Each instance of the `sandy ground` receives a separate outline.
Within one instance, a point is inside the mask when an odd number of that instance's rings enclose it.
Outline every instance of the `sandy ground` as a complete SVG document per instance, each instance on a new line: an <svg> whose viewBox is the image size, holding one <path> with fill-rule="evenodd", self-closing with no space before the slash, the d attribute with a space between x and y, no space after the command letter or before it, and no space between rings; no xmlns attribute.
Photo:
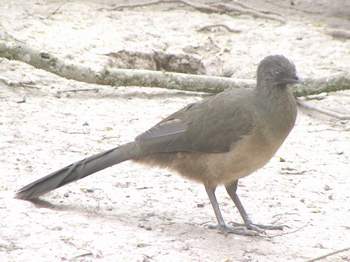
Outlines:
<svg viewBox="0 0 350 262"><path fill-rule="evenodd" d="M216 220L203 187L164 170L150 169L128 162L119 165L45 195L42 199L48 201L44 207L12 198L15 190L29 182L74 161L131 140L138 134L172 112L191 102L201 99L202 94L168 91L162 89L102 87L66 80L19 62L0 59L0 75L14 82L12 87L0 82L1 111L0 116L0 261L302 261L350 246L350 163L350 123L318 116L312 118L300 112L295 128L275 157L263 169L240 181L239 194L254 222L284 224L289 226L282 232L269 232L263 237L226 236L206 227ZM54 15L46 17L63 3L59 1L28 1L22 3L7 1L0 6L0 22L12 34L27 44L75 61L98 67L107 61L102 54L127 48L142 51L156 49L172 52L196 53L206 65L208 74L227 74L227 69L233 77L254 78L256 66L260 59L271 53L282 53L294 60L301 75L309 77L332 74L350 69L350 42L333 39L323 32L330 24L306 17L289 15L287 24L244 16L209 15L174 5L122 11L98 10L110 6L110 2L69 1ZM321 101L311 101L318 105L349 113L350 91L326 95ZM218 197L226 221L239 221L239 216L225 192L220 187ZM224 23L241 30L239 35L220 30L205 34L195 31L202 25ZM350 251L328 258L328 261L350 261ZM81 88L98 88L99 92L57 93L61 91Z"/></svg>

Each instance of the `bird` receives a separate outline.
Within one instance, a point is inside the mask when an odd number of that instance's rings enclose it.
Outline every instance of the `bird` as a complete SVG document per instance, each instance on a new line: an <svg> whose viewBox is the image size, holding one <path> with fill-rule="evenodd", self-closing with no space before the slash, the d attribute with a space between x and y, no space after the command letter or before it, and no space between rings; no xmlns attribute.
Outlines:
<svg viewBox="0 0 350 262"><path fill-rule="evenodd" d="M271 229L281 229L281 226L256 224L252 222L244 208L237 193L238 180L251 174L262 167L270 160L294 127L297 114L296 100L292 92L291 86L300 82L294 63L282 55L269 55L260 61L257 68L255 88L228 89L200 101L188 105L167 117L146 131L137 136L133 141L91 156L71 164L45 176L23 187L16 192L16 198L31 201L46 193L62 186L90 175L106 168L128 160L147 165L170 169L184 177L203 184L215 214L218 224L210 228L216 228L219 232L243 235L256 235ZM223 185L239 212L244 223L240 226L230 226L226 224L221 213L215 193L216 187Z"/></svg>

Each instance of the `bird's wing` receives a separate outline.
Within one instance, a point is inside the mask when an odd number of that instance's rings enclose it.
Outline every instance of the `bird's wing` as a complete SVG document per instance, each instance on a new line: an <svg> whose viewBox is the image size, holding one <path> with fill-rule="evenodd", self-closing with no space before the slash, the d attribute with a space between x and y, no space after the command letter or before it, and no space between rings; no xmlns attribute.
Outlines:
<svg viewBox="0 0 350 262"><path fill-rule="evenodd" d="M247 108L246 103L249 103L249 92L235 92L224 92L205 100L201 102L191 104L176 112L163 120L150 129L140 135L135 139L145 152L152 153L177 152L204 152L209 153L228 152L233 144L237 143L242 137L248 135L252 130L254 126L253 113Z"/></svg>

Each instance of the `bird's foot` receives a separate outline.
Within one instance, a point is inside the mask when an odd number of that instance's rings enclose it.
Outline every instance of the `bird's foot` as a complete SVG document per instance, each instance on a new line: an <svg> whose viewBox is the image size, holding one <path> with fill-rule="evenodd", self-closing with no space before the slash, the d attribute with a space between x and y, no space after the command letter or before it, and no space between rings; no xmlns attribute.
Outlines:
<svg viewBox="0 0 350 262"><path fill-rule="evenodd" d="M243 226L245 226L247 229L259 232L263 232L266 230L284 230L282 229L286 226L284 225L267 225L257 224L250 222L245 224L235 223L237 222L232 222L232 225L236 227Z"/></svg>
<svg viewBox="0 0 350 262"><path fill-rule="evenodd" d="M246 236L259 236L261 232L254 229L249 229L244 225L231 227L226 225L222 225L218 224L219 225L209 225L208 228L211 229L215 229L219 231L221 233L226 235L229 234L234 234Z"/></svg>

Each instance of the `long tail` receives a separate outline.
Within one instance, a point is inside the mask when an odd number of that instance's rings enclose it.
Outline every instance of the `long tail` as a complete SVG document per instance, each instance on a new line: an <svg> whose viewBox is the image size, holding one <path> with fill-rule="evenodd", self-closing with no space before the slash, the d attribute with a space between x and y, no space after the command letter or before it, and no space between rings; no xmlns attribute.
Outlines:
<svg viewBox="0 0 350 262"><path fill-rule="evenodd" d="M21 188L16 194L16 198L27 200L33 199L43 194L53 190L71 182L81 179L94 173L119 163L139 156L139 150L137 144L133 142L131 142L118 147L89 157L69 165L37 180Z"/></svg>

